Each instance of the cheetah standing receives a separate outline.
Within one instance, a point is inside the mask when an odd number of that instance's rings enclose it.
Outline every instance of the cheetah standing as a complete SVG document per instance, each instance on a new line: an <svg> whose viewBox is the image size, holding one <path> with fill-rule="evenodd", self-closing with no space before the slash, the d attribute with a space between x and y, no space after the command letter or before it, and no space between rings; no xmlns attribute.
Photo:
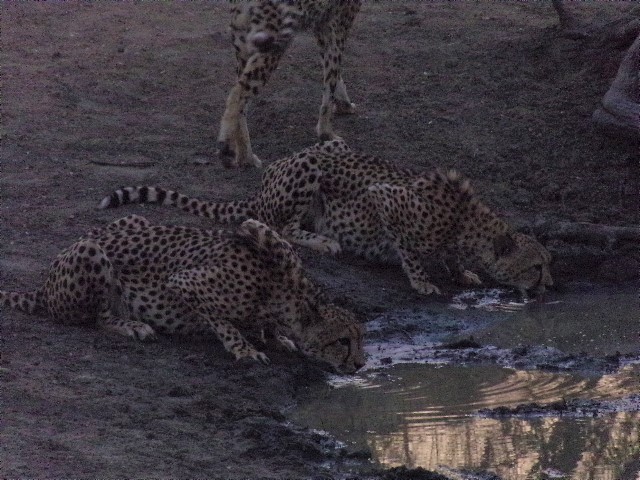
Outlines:
<svg viewBox="0 0 640 480"><path fill-rule="evenodd" d="M318 136L324 140L335 138L331 122L333 110L341 114L354 112L354 106L349 99L341 74L342 55L347 36L361 5L361 0L256 0L249 2L241 2L234 6L231 26L232 38L237 60L237 81L228 96L224 113L221 119L218 141L224 166L230 168L245 165L261 166L261 161L252 151L246 117L248 101L266 84L292 39L296 30L313 30L322 52L323 78L323 92L318 123L316 129Z"/></svg>

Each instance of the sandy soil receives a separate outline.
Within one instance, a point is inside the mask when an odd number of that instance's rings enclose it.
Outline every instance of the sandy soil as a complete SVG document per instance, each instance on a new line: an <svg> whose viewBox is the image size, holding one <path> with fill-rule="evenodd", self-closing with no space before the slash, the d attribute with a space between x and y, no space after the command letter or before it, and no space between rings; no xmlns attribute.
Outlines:
<svg viewBox="0 0 640 480"><path fill-rule="evenodd" d="M1 12L2 112L0 162L0 283L4 288L30 289L41 282L51 259L84 231L135 210L156 222L201 225L201 221L170 210L140 207L120 212L95 210L98 200L120 185L157 184L207 199L240 199L257 189L259 171L224 171L214 154L217 123L234 76L234 62L226 30L229 17L227 2L125 2L4 2ZM638 146L601 135L591 127L590 116L610 83L624 52L558 37L553 8L548 3L386 2L367 3L357 20L345 56L345 79L359 114L336 119L336 129L353 147L412 168L457 168L470 177L486 202L518 225L544 231L544 225L562 220L633 226L640 222L640 178ZM271 367L234 362L214 340L163 338L152 344L139 344L87 328L64 327L42 319L1 311L0 400L3 406L0 477L128 476L135 477L308 477L360 470L366 462L361 452L346 453L325 437L294 427L282 413L301 391L324 377L320 367L273 351ZM267 162L311 145L320 97L320 71L314 39L300 34L264 93L254 102L249 120L255 151ZM417 298L398 269L375 267L353 258L333 259L302 251L307 267L335 299L366 316L409 304L447 301ZM600 281L637 281L639 249L632 241L580 249L549 237L547 242L558 258L553 271L561 286L581 280L585 273ZM583 5L583 15L601 18L631 7L630 2Z"/></svg>

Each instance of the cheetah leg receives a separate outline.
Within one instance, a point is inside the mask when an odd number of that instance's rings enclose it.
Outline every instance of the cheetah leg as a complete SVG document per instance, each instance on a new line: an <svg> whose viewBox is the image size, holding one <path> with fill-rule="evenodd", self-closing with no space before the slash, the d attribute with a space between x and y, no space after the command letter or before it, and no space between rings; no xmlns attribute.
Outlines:
<svg viewBox="0 0 640 480"><path fill-rule="evenodd" d="M347 2L342 8L340 16L340 20L336 25L334 30L335 32L336 43L340 52L344 52L347 36L360 9L361 1L354 1L352 2ZM339 69L334 99L334 113L338 115L352 114L355 113L356 105L352 103L347 93L346 87L341 75L341 67L339 64Z"/></svg>
<svg viewBox="0 0 640 480"><path fill-rule="evenodd" d="M273 334L278 343L284 347L287 351L291 352L298 351L298 347L296 345L293 341L283 334L276 330ZM260 330L260 340L264 346L267 342L265 331L264 328Z"/></svg>
<svg viewBox="0 0 640 480"><path fill-rule="evenodd" d="M340 245L337 241L325 236L303 230L300 226L299 222L295 222L287 225L283 228L282 233L287 239L293 243L324 253L335 255L340 253L342 249Z"/></svg>
<svg viewBox="0 0 640 480"><path fill-rule="evenodd" d="M457 255L448 257L449 263L445 257L443 260L444 266L450 275L454 277L457 282L463 285L481 285L482 282L478 275L469 270L465 269ZM455 274L451 271L455 271Z"/></svg>
<svg viewBox="0 0 640 480"><path fill-rule="evenodd" d="M122 335L134 337L142 340L155 335L153 329L145 323L131 320L120 320L113 315L113 309L122 291L122 287L114 272L113 265L98 243L91 239L85 239L77 242L59 256L54 263L44 287L48 312L52 317L63 321L76 323L85 320L95 320L96 316L98 325Z"/></svg>
<svg viewBox="0 0 640 480"><path fill-rule="evenodd" d="M254 360L259 361L264 364L269 364L270 362L268 358L264 353L257 351L253 345L245 339L238 329L234 327L231 323L223 319L207 317L206 320L212 330L222 342L226 350L234 355L237 360L244 358L250 358Z"/></svg>
<svg viewBox="0 0 640 480"><path fill-rule="evenodd" d="M98 324L104 329L125 336L131 337L138 340L143 340L154 339L156 336L155 332L151 326L143 322L134 320L122 320L112 315L110 305L109 308L101 310L98 317Z"/></svg>
<svg viewBox="0 0 640 480"><path fill-rule="evenodd" d="M126 229L138 229L151 226L151 222L144 217L138 215L132 214L114 221L103 227L93 228L80 238L79 240L88 239L93 239L107 232L115 232Z"/></svg>
<svg viewBox="0 0 640 480"><path fill-rule="evenodd" d="M332 119L333 109L337 84L340 73L340 62L341 53L338 49L334 38L327 34L319 34L318 38L318 42L323 48L322 60L323 66L323 92L316 132L318 136L322 141L331 140L338 138L333 130L332 123Z"/></svg>
<svg viewBox="0 0 640 480"><path fill-rule="evenodd" d="M337 114L350 114L355 112L355 105L350 100L341 73L341 66L342 56L348 33L359 10L361 2L346 2L346 4L336 14L330 24L320 28L315 32L317 41L322 51L323 79L323 94L318 123L316 129L318 135L321 140L329 140L338 138L333 131L331 122L334 109Z"/></svg>
<svg viewBox="0 0 640 480"><path fill-rule="evenodd" d="M337 115L345 115L354 114L356 110L356 104L351 101L347 93L346 86L340 74L337 82L335 91L334 100L334 113Z"/></svg>
<svg viewBox="0 0 640 480"><path fill-rule="evenodd" d="M422 266L420 259L420 255L401 248L396 247L396 248L401 260L403 270L409 279L412 287L421 294L425 295L429 295L433 293L440 295L441 293L438 287L428 281L428 277Z"/></svg>
<svg viewBox="0 0 640 480"><path fill-rule="evenodd" d="M251 164L257 168L262 168L262 162L257 155L254 154L252 149L247 122L246 111L248 106L245 106L239 117L236 135L237 140L236 145L236 157L239 159L245 159L242 164L245 166Z"/></svg>
<svg viewBox="0 0 640 480"><path fill-rule="evenodd" d="M234 355L236 359L249 358L259 361L264 364L269 364L269 359L265 354L257 350L230 321L217 317L220 313L216 306L224 301L223 285L214 268L182 270L170 276L168 280L167 287L173 291L183 300L184 304L200 317L209 327L210 331L214 333L223 344L225 349Z"/></svg>
<svg viewBox="0 0 640 480"><path fill-rule="evenodd" d="M278 64L281 54L277 52L255 52L245 61L241 61L239 69L242 67L236 83L230 92L226 102L226 107L221 119L218 137L218 143L223 164L227 168L232 168L240 166L253 165L259 167L262 162L253 154L246 119L246 110L249 100L259 93L259 89L265 85Z"/></svg>

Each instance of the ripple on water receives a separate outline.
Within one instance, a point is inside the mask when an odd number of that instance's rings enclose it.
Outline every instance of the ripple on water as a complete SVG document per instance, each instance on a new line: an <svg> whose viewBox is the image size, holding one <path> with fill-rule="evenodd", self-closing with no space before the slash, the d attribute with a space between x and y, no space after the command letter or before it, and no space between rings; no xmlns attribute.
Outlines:
<svg viewBox="0 0 640 480"><path fill-rule="evenodd" d="M331 432L341 440L369 447L377 460L388 466L420 466L434 470L443 465L453 468L488 469L508 480L529 480L544 472L556 471L573 480L610 480L618 477L624 465L640 457L640 412L612 412L595 418L553 416L488 418L474 415L480 409L534 402L543 404L571 398L617 399L640 390L640 368L630 366L615 374L591 377L535 371L523 371L494 367L474 367L423 365L397 365L381 371L363 372L356 383L315 393L295 413L295 421Z"/></svg>

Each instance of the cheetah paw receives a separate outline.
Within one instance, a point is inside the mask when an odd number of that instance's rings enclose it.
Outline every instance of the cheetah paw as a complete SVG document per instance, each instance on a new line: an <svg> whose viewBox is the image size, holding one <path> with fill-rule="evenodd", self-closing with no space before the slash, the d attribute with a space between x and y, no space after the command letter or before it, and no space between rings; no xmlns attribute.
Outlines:
<svg viewBox="0 0 640 480"><path fill-rule="evenodd" d="M351 102L337 101L334 104L334 114L339 115L350 115L356 113L356 104Z"/></svg>
<svg viewBox="0 0 640 480"><path fill-rule="evenodd" d="M241 160L240 164L244 164L243 163L247 166L252 165L257 168L262 168L262 162L258 156L254 154L251 154L250 159L243 162Z"/></svg>
<svg viewBox="0 0 640 480"><path fill-rule="evenodd" d="M464 270L460 275L460 280L462 284L467 285L480 285L483 283L482 282L478 275L468 270Z"/></svg>
<svg viewBox="0 0 640 480"><path fill-rule="evenodd" d="M251 351L239 352L234 353L236 360L240 360L246 358L250 358L263 364L266 365L270 364L270 360L265 354L254 349L249 350Z"/></svg>
<svg viewBox="0 0 640 480"><path fill-rule="evenodd" d="M251 358L257 361L258 361L264 365L268 365L270 364L270 360L269 359L264 353L255 351L257 352L255 352L251 354Z"/></svg>
<svg viewBox="0 0 640 480"><path fill-rule="evenodd" d="M152 340L156 340L156 333L151 326L143 323L139 325L131 326L131 331L130 336L136 339L141 341Z"/></svg>
<svg viewBox="0 0 640 480"><path fill-rule="evenodd" d="M276 337L279 343L286 348L289 352L293 352L298 350L298 348L293 341L286 337L282 335L279 335Z"/></svg>
<svg viewBox="0 0 640 480"><path fill-rule="evenodd" d="M427 281L419 280L411 280L411 286L419 293L423 295L429 295L434 294L441 295L441 291L438 287Z"/></svg>
<svg viewBox="0 0 640 480"><path fill-rule="evenodd" d="M338 242L334 241L329 241L324 245L323 245L325 252L330 254L333 255L337 255L341 253L342 249L341 245Z"/></svg>
<svg viewBox="0 0 640 480"><path fill-rule="evenodd" d="M135 321L131 321L123 322L118 320L111 319L102 323L102 327L106 330L141 341L156 339L156 334L153 328L149 325L143 322Z"/></svg>

